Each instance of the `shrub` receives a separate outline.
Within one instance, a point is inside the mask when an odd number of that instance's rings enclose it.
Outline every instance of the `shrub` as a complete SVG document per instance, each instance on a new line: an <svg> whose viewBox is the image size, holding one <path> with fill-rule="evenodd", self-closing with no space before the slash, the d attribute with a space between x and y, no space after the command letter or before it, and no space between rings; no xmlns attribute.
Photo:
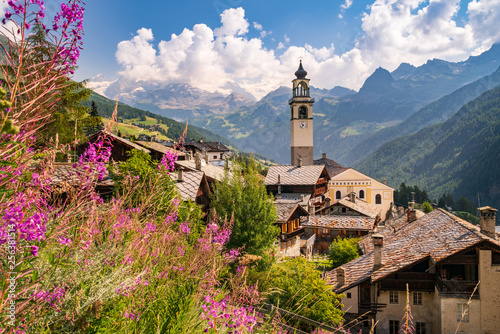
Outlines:
<svg viewBox="0 0 500 334"><path fill-rule="evenodd" d="M329 256L333 269L340 266L355 259L359 256L359 248L357 244L360 238L347 238L343 239L338 237L337 239L333 241L329 248Z"/></svg>

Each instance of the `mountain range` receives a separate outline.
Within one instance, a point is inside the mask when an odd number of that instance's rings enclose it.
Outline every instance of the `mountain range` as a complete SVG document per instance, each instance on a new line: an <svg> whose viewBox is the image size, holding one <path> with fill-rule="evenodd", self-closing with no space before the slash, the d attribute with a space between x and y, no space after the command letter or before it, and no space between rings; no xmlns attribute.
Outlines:
<svg viewBox="0 0 500 334"><path fill-rule="evenodd" d="M388 142L357 164L356 168L372 177L380 179L386 177L390 185L396 188L403 182L428 190L430 198L436 198L445 193L450 193L456 198L463 196L474 200L478 205L489 205L497 208L500 207L500 142L500 84L497 87L487 91L463 106L453 115L444 122L426 127L413 134L399 137ZM479 198L479 204L475 201Z"/></svg>

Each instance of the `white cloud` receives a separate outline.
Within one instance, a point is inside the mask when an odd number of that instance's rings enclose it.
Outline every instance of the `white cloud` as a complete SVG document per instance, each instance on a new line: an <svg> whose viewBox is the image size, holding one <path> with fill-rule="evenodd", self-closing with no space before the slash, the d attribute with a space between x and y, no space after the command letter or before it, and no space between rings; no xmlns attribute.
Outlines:
<svg viewBox="0 0 500 334"><path fill-rule="evenodd" d="M253 27L258 30L260 31L263 30L263 26L260 24L256 22L253 22Z"/></svg>
<svg viewBox="0 0 500 334"><path fill-rule="evenodd" d="M353 0L345 0L345 2L340 6L343 11L347 10L348 9L352 6Z"/></svg>
<svg viewBox="0 0 500 334"><path fill-rule="evenodd" d="M459 27L454 20L459 9L459 0L377 0L363 13L360 37L351 49L336 49L332 43L329 47L314 48L310 45L299 46L289 45L290 39L287 34L275 49L285 51L278 57L274 51L264 47L262 39L269 34L259 23L253 22L252 26L261 32L259 39L246 37L250 25L242 8L225 10L221 15L221 26L213 30L204 24L195 25L192 29L186 29L179 35L172 34L169 41L160 41L155 49L152 30L143 28L130 40L119 43L116 58L123 67L122 75L128 79L152 81L158 84L182 82L211 91L230 92L225 88L236 84L258 97L281 85L288 85L298 65L299 56L303 56L303 62L313 85L322 89L340 85L358 90L366 78L379 66L393 70L403 61L418 65L431 58L454 59L464 59L474 50L479 52L490 47L492 43L500 40L500 32L496 26L500 19L500 0L472 0L468 6L469 20ZM345 6L352 5L352 1L346 1Z"/></svg>

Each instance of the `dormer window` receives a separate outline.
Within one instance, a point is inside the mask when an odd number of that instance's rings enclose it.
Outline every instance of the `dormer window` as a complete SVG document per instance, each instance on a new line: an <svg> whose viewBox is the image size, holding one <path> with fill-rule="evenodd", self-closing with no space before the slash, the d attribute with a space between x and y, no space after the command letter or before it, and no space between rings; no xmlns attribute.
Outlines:
<svg viewBox="0 0 500 334"><path fill-rule="evenodd" d="M300 106L299 109L299 119L306 119L307 117L307 107L305 106Z"/></svg>

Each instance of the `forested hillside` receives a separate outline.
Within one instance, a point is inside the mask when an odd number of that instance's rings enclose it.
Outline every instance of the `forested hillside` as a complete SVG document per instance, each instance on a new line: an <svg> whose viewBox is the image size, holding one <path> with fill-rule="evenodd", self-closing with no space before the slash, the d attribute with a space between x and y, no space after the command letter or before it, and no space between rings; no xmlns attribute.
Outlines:
<svg viewBox="0 0 500 334"><path fill-rule="evenodd" d="M345 156L339 156L338 159L345 162L346 165L352 165L361 160L381 146L385 143L400 136L413 134L419 130L424 128L444 121L459 110L463 105L482 94L486 91L500 85L500 66L495 72L463 87L427 105L415 113L403 122L394 126L388 127L380 130L374 134L363 140L351 150L348 151Z"/></svg>
<svg viewBox="0 0 500 334"><path fill-rule="evenodd" d="M144 117L150 117L155 119L159 122L168 126L168 130L167 135L173 139L179 138L185 128L185 123L181 123L166 117L161 116L148 111L141 110L119 102L118 105L118 119L132 119ZM225 138L210 131L190 124L188 127L187 140L203 138L207 141L219 141L235 148L235 145ZM115 106L116 102L94 92L92 94L89 100L83 102L83 104L89 107L94 100L99 110L100 116L107 118L111 117Z"/></svg>
<svg viewBox="0 0 500 334"><path fill-rule="evenodd" d="M428 191L430 196L434 198L446 193L451 193L456 198L464 196L477 203L478 194L482 205L500 206L500 171L498 167L500 163L500 85L463 106L458 112L445 122L423 129L412 135L399 137L387 143L356 166L361 171L378 179L386 177L391 186L396 187L402 182L416 185Z"/></svg>

